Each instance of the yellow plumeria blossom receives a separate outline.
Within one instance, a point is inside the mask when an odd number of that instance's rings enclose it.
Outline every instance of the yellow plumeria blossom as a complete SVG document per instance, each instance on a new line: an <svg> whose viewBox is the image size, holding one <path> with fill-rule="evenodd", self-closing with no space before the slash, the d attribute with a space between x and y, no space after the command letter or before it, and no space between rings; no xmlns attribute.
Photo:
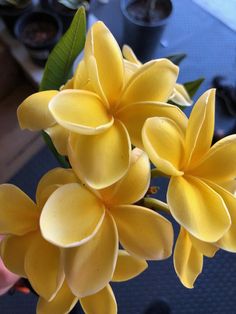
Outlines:
<svg viewBox="0 0 236 314"><path fill-rule="evenodd" d="M125 68L126 78L127 82L133 74L142 66L142 63L138 60L133 51L128 45L124 45L122 51L125 58L124 62ZM183 106L190 106L192 105L192 101L187 91L184 86L184 85L176 83L174 87L173 91L168 100L170 100L176 104L176 105Z"/></svg>
<svg viewBox="0 0 236 314"><path fill-rule="evenodd" d="M182 132L173 120L166 118L151 118L146 121L142 132L144 147L150 158L159 171L171 177L167 194L167 200L171 213L178 223L182 226L192 235L202 241L209 242L217 242L218 246L226 250L232 251L236 251L236 246L235 225L236 221L235 212L236 200L235 196L220 186L221 183L233 180L236 175L236 165L235 161L236 147L236 135L229 136L219 141L211 147L214 128L215 96L215 90L212 89L203 94L195 105L190 116L186 132Z"/></svg>
<svg viewBox="0 0 236 314"><path fill-rule="evenodd" d="M100 190L94 190L76 182L59 187L49 198L43 208L40 220L41 231L45 239L53 244L65 249L64 254L64 269L67 282L73 294L80 298L97 293L106 286L113 276L117 260L119 241L125 250L135 257L147 260L159 260L167 258L171 255L173 240L173 231L171 223L158 214L146 208L132 204L143 198L149 186L150 178L150 166L148 157L144 152L137 148L132 151L130 166L125 176L119 181L110 187Z"/></svg>
<svg viewBox="0 0 236 314"><path fill-rule="evenodd" d="M49 302L40 297L37 307L37 314L50 314L54 313L59 314L64 314L69 313L79 300L83 309L86 314L105 314L103 313L116 314L117 312L117 306L116 302L115 297L109 284L101 290L95 294L80 299L73 294L70 289L65 280L62 286L53 300ZM120 250L117 261L115 270L113 276L112 281L126 281L137 276L147 268L147 263L143 260L132 256L123 250Z"/></svg>
<svg viewBox="0 0 236 314"><path fill-rule="evenodd" d="M118 181L126 172L129 166L131 149L131 143L142 149L141 130L146 118L157 116L171 117L183 130L187 122L181 110L175 106L166 103L173 92L178 74L178 67L166 59L153 60L141 66L127 82L124 63L121 51L116 41L110 32L102 22L96 22L88 33L85 46L84 58L80 63L73 79L60 91L44 91L32 95L23 102L18 109L18 118L21 127L33 130L45 129L53 138L54 142L65 155L66 144L62 141L70 134L70 152L69 159L75 159L80 170L78 174L87 184L96 189L102 189ZM57 136L61 138L56 140Z"/></svg>
<svg viewBox="0 0 236 314"><path fill-rule="evenodd" d="M35 291L46 300L51 300L59 290L64 280L64 274L62 262L61 251L59 248L46 241L41 235L39 224L39 219L42 207L50 194L61 185L73 182L77 182L77 178L71 170L65 170L58 168L46 174L39 183L36 194L36 204L22 191L14 185L8 184L0 185L0 233L7 235L1 243L1 256L6 267L11 271L22 277L27 277Z"/></svg>
<svg viewBox="0 0 236 314"><path fill-rule="evenodd" d="M213 257L218 250L218 247L214 244L201 241L195 238L182 227L181 227L179 235L177 239L174 251L174 265L176 273L184 286L188 288L194 288L194 283L198 276L202 272L203 266L203 260L204 256Z"/></svg>

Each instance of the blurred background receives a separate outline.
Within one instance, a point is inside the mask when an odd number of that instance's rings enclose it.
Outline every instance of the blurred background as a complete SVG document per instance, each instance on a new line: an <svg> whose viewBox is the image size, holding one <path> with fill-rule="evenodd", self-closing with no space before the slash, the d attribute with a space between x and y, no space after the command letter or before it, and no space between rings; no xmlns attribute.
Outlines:
<svg viewBox="0 0 236 314"><path fill-rule="evenodd" d="M154 16L147 17L151 22L151 29L146 30L146 23L140 18L134 27L132 13L125 10L130 2L119 0L95 1L83 1L87 11L88 26L98 19L103 20L114 35L121 46L128 42L135 51L141 61L183 53L187 55L180 65L179 83L183 83L204 77L204 81L193 100L210 87L218 87L216 118L216 139L235 132L236 122L236 0L159 0L162 10L156 21ZM24 1L24 5L16 4L15 13L9 13L5 8L9 5L0 0L0 145L0 183L8 181L17 185L33 197L38 179L48 170L58 165L38 133L21 131L17 123L16 110L22 100L37 90L43 73L43 66L50 51L68 27L75 11L74 7L68 7L68 3L48 0L36 1ZM120 314L206 314L211 313L232 314L236 313L236 255L224 252L218 252L214 259L205 259L204 270L192 291L183 287L174 272L171 257L168 261L151 263L149 269L139 277L127 283L113 285L119 308ZM15 292L14 296L8 295L0 297L0 314L35 314L36 297ZM164 200L166 182L162 180L154 183L160 186L158 197ZM79 308L76 313L82 313ZM148 2L139 0L138 3Z"/></svg>

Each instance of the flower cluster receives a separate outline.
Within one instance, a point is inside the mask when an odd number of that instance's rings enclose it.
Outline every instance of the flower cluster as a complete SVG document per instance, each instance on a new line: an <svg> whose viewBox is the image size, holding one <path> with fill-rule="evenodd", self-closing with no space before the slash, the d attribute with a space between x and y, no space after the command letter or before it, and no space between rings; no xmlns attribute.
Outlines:
<svg viewBox="0 0 236 314"><path fill-rule="evenodd" d="M236 172L236 136L232 135L211 146L214 129L215 91L211 89L201 96L188 119L179 107L192 105L185 87L176 83L179 69L168 59L160 59L141 64L129 47L125 46L122 53L111 33L102 22L96 22L88 33L83 56L74 75L60 90L49 90L36 93L27 98L18 108L18 119L21 127L34 131L43 130L49 134L58 152L68 158L72 169L55 168L44 175L38 184L35 202L14 185L6 184L0 185L0 233L6 235L1 244L1 256L6 267L17 275L28 279L39 298L37 314L57 313L62 314L68 313L79 300L86 314L117 314L117 305L110 285L112 281L126 281L138 275L146 269L148 260L162 260L171 256L173 245L173 229L171 223L158 213L142 205L150 184L151 174L150 159L160 173L170 177L166 208L181 227L174 251L174 264L177 275L185 286L191 288L202 269L204 256L212 257L220 249L236 252L236 199L234 195Z"/></svg>

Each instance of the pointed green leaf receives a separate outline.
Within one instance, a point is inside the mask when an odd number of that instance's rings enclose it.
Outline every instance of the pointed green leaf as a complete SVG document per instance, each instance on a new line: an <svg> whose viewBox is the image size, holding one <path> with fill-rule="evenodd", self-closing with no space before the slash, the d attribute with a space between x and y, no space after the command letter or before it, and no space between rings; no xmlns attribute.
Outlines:
<svg viewBox="0 0 236 314"><path fill-rule="evenodd" d="M46 90L57 89L57 90L66 82L70 75L72 66L75 59L77 57L84 47L85 42L86 30L86 24L85 11L82 6L76 13L70 26L67 31L54 48L50 55L46 64L42 81L40 87L40 91Z"/></svg>
<svg viewBox="0 0 236 314"><path fill-rule="evenodd" d="M187 55L185 53L182 53L178 54L172 55L165 57L174 63L175 65L179 65L182 61L183 60L185 59Z"/></svg>
<svg viewBox="0 0 236 314"><path fill-rule="evenodd" d="M204 80L204 78L200 78L194 81L184 83L184 87L185 87L190 97L190 98L194 98L193 97L203 82Z"/></svg>

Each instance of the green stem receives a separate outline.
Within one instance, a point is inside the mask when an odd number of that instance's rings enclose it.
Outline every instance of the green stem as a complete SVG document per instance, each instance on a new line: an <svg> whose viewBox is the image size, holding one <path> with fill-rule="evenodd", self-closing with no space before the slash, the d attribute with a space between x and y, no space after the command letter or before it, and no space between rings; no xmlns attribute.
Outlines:
<svg viewBox="0 0 236 314"><path fill-rule="evenodd" d="M166 213L170 214L169 208L167 204L166 203L156 199L152 198L144 198L142 204L143 202L143 206L151 209L157 212L160 211L162 211Z"/></svg>

